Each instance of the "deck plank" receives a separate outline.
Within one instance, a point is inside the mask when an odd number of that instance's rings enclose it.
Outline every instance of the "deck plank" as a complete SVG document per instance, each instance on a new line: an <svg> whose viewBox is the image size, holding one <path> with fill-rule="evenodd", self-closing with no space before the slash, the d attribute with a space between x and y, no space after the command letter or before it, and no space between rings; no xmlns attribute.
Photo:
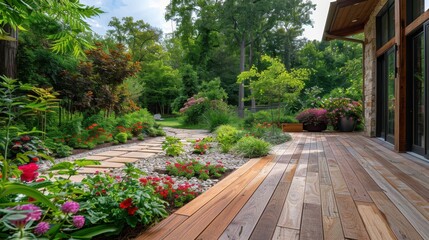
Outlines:
<svg viewBox="0 0 429 240"><path fill-rule="evenodd" d="M301 153L303 146L298 143L295 147L295 149L292 156L290 157L288 166L274 193L261 216L250 237L250 239L256 239L254 240L265 239L271 239L274 234L276 229L276 225L280 216L288 192L294 175L297 167L297 162Z"/></svg>
<svg viewBox="0 0 429 240"><path fill-rule="evenodd" d="M367 138L355 133L344 133L328 132L324 133L291 133L294 140L285 144L283 148L276 147L276 156L270 159L253 159L190 203L137 238L138 240L149 239L258 239L405 239L410 240L429 239L429 181L429 164L421 162L415 157L396 153L376 140Z"/></svg>

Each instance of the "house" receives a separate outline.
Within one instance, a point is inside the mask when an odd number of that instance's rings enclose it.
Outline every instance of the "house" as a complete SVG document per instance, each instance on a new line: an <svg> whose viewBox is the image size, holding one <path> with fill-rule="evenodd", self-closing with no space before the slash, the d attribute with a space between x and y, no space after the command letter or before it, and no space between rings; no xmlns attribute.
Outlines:
<svg viewBox="0 0 429 240"><path fill-rule="evenodd" d="M393 144L397 152L412 151L429 159L429 35L429 0L338 0L331 3L325 27L323 39L327 40L338 39L359 42L363 45L364 53L364 100L365 134L372 137L378 137ZM364 40L358 40L349 36L364 32Z"/></svg>

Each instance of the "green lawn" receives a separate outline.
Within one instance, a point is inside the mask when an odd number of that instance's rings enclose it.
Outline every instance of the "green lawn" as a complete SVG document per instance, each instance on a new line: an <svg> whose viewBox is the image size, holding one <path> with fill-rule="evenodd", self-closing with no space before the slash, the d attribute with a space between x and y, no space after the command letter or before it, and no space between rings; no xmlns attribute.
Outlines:
<svg viewBox="0 0 429 240"><path fill-rule="evenodd" d="M178 117L172 117L170 118L164 118L163 120L157 121L155 122L157 123L161 126L166 127L178 128L185 129L207 129L207 127L205 124L189 125L184 125L180 120Z"/></svg>

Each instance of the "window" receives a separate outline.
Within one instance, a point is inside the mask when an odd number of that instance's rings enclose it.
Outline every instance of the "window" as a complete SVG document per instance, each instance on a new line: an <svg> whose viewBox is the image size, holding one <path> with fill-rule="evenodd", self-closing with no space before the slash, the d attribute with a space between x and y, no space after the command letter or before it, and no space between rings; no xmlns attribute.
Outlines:
<svg viewBox="0 0 429 240"><path fill-rule="evenodd" d="M382 9L377 17L377 47L380 48L395 36L395 20L394 16L395 14L394 5L394 1L390 0L383 9Z"/></svg>
<svg viewBox="0 0 429 240"><path fill-rule="evenodd" d="M429 9L429 0L410 0L412 1L407 1L408 14L408 25L422 14Z"/></svg>

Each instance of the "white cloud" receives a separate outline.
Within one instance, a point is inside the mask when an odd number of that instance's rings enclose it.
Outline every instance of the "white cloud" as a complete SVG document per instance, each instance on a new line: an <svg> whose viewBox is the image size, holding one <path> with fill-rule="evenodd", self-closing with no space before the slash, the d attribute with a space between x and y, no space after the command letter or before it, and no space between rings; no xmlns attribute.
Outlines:
<svg viewBox="0 0 429 240"><path fill-rule="evenodd" d="M162 29L164 33L168 33L172 32L172 26L171 22L166 22L164 17L165 15L165 8L170 2L170 0L81 0L82 3L89 5L93 5L102 9L105 13L88 21L94 31L100 34L104 34L108 29L108 23L112 17L116 17L120 19L127 16L131 16L136 20L143 20L153 26ZM320 40L322 37L328 11L330 2L329 0L313 0L313 3L317 4L316 8L311 17L312 18L314 27L309 26L305 28L304 37L305 37L311 40L315 39Z"/></svg>

